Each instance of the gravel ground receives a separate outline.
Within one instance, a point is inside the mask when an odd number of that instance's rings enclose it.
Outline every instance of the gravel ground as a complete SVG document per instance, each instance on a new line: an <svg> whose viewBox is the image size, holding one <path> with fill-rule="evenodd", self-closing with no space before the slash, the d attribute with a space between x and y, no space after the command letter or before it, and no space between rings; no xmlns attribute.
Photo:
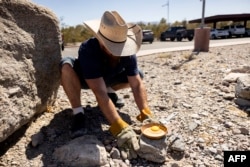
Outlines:
<svg viewBox="0 0 250 167"><path fill-rule="evenodd" d="M124 162L126 163L119 162L120 166L177 166L212 167L223 166L223 150L250 150L250 137L249 133L250 125L249 113L238 107L234 102L234 95L235 83L222 83L223 78L233 69L239 68L243 65L249 65L250 59L250 44L210 48L209 52L194 53L191 51L185 51L171 52L140 57L138 57L139 67L144 71L145 75L144 82L148 92L148 99L150 107L157 117L164 118L174 112L177 114L169 124L173 133L177 134L182 137L186 145L184 153L173 152L169 152L165 164L156 164L140 158ZM53 167L65 165L57 161L52 157L54 149L63 145L70 141L69 131L71 124L71 114L70 105L61 87L60 86L57 100L54 106L49 107L47 111L22 128L6 140L0 144L0 166L13 167L25 166L26 167L35 167L46 166ZM82 90L82 103L85 108L88 119L88 133L97 136L99 140L105 144L105 140L110 139L110 133L107 131L109 127L105 119L99 110L93 94L87 90ZM135 116L139 113L134 102L131 91L128 89L117 92L119 96L124 97L126 105L118 111L127 122L132 123L136 122ZM31 146L31 136L41 131L45 136L36 148ZM113 163L117 161L110 159Z"/></svg>

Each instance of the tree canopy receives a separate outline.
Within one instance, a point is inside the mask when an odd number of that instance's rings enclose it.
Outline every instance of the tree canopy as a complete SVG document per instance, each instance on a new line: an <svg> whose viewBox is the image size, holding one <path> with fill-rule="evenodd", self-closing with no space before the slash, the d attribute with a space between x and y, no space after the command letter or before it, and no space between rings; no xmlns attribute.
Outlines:
<svg viewBox="0 0 250 167"><path fill-rule="evenodd" d="M66 26L65 22L64 24L62 17L60 21L61 23L61 32L64 38L64 43L72 43L81 42L91 37L92 35L90 31L83 25L71 26ZM198 23L194 23L190 24L187 20L180 21L176 21L170 24L167 24L167 22L165 18L163 18L157 23L153 23L139 22L135 24L138 24L143 29L147 29L152 30L155 35L156 38L159 39L162 32L166 30L171 26L184 26L188 29L194 29L199 27L201 25ZM232 22L218 22L217 24L217 28L221 28L226 25L232 24ZM212 24L208 24L205 26L209 27L213 27L213 25ZM250 22L248 22L246 27L250 27Z"/></svg>

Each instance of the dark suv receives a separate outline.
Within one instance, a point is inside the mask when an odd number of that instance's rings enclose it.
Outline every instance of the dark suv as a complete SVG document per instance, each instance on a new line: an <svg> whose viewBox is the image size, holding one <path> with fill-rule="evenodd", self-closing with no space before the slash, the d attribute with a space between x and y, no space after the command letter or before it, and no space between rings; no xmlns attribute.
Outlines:
<svg viewBox="0 0 250 167"><path fill-rule="evenodd" d="M186 38L190 41L192 41L194 36L194 30L192 29L193 30L189 29L191 30L186 29L186 27L182 27L182 26L180 27L171 27L167 30L161 33L160 40L162 41L166 41L166 39L170 39L171 41L175 41L176 38L178 40L176 41L181 41Z"/></svg>
<svg viewBox="0 0 250 167"><path fill-rule="evenodd" d="M152 43L154 40L154 33L150 30L142 30L143 36L142 42L147 42Z"/></svg>

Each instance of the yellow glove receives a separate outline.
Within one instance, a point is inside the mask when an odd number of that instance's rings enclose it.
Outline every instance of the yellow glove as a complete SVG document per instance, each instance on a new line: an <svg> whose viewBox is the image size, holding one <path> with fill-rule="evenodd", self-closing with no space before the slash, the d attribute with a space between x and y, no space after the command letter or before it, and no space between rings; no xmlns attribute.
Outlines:
<svg viewBox="0 0 250 167"><path fill-rule="evenodd" d="M112 134L112 135L116 137L122 130L129 126L127 123L120 118L120 119L117 120L113 123L111 125L110 129L109 129Z"/></svg>
<svg viewBox="0 0 250 167"><path fill-rule="evenodd" d="M147 119L153 117L153 113L151 112L149 108L146 108L142 110L140 114L136 117L138 121L139 120L141 122L142 122Z"/></svg>
<svg viewBox="0 0 250 167"><path fill-rule="evenodd" d="M153 123L160 123L150 110L149 108L145 108L147 109L143 109L141 112L141 114L140 114L136 117L137 119L138 120L144 124Z"/></svg>
<svg viewBox="0 0 250 167"><path fill-rule="evenodd" d="M125 122L121 119L118 119L116 122L112 123L112 124L110 128L111 133L117 138L117 144L119 149L121 153L122 158L125 160L125 159L129 159L136 158L137 156L136 151L138 151L140 147L139 146L139 142L137 138L136 134L130 126Z"/></svg>

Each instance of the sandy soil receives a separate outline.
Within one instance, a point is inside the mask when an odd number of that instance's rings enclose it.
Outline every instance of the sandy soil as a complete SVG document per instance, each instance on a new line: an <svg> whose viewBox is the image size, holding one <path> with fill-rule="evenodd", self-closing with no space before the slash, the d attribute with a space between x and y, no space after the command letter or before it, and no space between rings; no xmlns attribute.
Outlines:
<svg viewBox="0 0 250 167"><path fill-rule="evenodd" d="M148 92L148 99L150 107L157 117L164 118L174 112L179 113L171 120L170 124L173 128L173 132L181 136L186 144L185 153L178 157L170 152L164 164L157 164L151 163L139 158L125 163L129 166L173 166L174 164L178 166L193 166L195 167L222 166L223 162L223 150L250 150L250 137L249 133L250 125L249 114L237 106L234 102L234 95L235 83L230 83L226 84L222 82L224 77L229 73L231 69L239 68L244 65L249 65L250 59L250 44L211 48L209 52L194 53L191 51L185 51L171 52L141 57L138 58L139 67L145 74L144 82ZM32 167L48 166L52 167L65 165L53 159L53 153L54 149L65 144L71 140L69 133L69 129L71 125L71 114L70 105L64 92L60 87L55 105L50 107L48 111L38 117L11 136L8 140L0 143L0 166L13 167L21 166ZM86 112L89 122L88 133L97 136L102 141L110 137L107 131L109 126L106 120L96 106L97 104L91 92L87 90L82 90L82 105L87 108ZM135 105L131 91L127 89L118 92L119 96L124 97L126 105L118 111L124 119L130 123L136 122L135 117L139 112ZM31 142L31 136L41 131L45 136L38 147L32 147ZM194 122L198 126L193 129L191 126Z"/></svg>

